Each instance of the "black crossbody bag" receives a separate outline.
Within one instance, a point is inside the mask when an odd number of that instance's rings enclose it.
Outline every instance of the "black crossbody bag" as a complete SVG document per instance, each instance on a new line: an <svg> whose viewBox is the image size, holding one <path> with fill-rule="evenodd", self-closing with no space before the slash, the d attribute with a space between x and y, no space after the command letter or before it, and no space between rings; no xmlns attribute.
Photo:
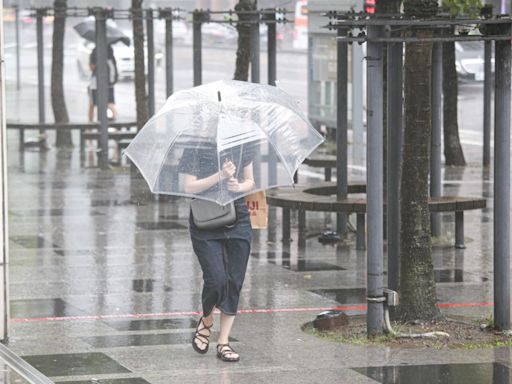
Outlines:
<svg viewBox="0 0 512 384"><path fill-rule="evenodd" d="M236 223L237 219L236 210L234 202L228 204L223 206L211 201L197 199L193 199L190 205L193 222L197 228L206 230L219 229L225 227L233 227ZM242 164L243 143L240 149L239 161L235 178L238 178L239 171Z"/></svg>

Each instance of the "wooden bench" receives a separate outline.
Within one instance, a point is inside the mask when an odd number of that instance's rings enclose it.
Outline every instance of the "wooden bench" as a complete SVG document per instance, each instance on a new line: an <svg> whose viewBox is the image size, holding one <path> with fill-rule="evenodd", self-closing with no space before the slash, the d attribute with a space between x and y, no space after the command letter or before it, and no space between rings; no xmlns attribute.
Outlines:
<svg viewBox="0 0 512 384"><path fill-rule="evenodd" d="M349 198L337 201L336 194L336 184L324 182L314 187L309 186L297 187L293 189L281 189L269 191L267 195L267 201L269 205L283 208L283 218L282 222L283 238L286 242L290 239L291 228L290 221L290 210L298 210L299 216L299 239L305 239L306 217L306 211L311 211L341 213L353 213L357 214L356 235L356 248L363 251L366 247L365 242L365 230L366 198ZM486 200L482 198L451 196L429 198L429 208L431 212L455 212L455 248L465 248L464 241L464 211L486 208ZM349 185L349 193L364 193L365 186L359 185Z"/></svg>
<svg viewBox="0 0 512 384"><path fill-rule="evenodd" d="M100 127L99 123L25 123L9 121L7 123L7 129L15 129L19 131L19 140L20 150L23 150L24 146L24 130L37 130L41 132L47 130L80 130L80 151L82 155L85 151L85 140L99 140L99 131ZM124 122L120 121L111 121L108 126L110 128L118 128L116 129L136 127L137 123L133 121ZM109 137L117 141L126 138L133 138L137 132L122 132L109 132Z"/></svg>

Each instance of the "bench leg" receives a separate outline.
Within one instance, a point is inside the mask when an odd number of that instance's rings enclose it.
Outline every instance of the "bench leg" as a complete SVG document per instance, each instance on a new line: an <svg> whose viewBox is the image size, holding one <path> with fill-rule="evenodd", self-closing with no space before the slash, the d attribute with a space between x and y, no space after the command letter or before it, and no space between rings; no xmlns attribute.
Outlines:
<svg viewBox="0 0 512 384"><path fill-rule="evenodd" d="M24 129L20 129L19 132L19 147L20 151L24 151L24 140L25 142L24 135Z"/></svg>
<svg viewBox="0 0 512 384"><path fill-rule="evenodd" d="M291 238L291 222L290 209L286 208L283 208L282 213L282 237L283 235L282 241L285 242L290 242Z"/></svg>
<svg viewBox="0 0 512 384"><path fill-rule="evenodd" d="M306 211L304 210L299 210L298 213L298 225L299 229L298 236L298 243L299 249L304 248L306 245Z"/></svg>
<svg viewBox="0 0 512 384"><path fill-rule="evenodd" d="M325 180L326 182L330 182L332 178L332 170L329 166L329 168L325 168Z"/></svg>
<svg viewBox="0 0 512 384"><path fill-rule="evenodd" d="M466 248L464 242L464 212L462 211L457 211L455 214L455 248L461 249L465 249Z"/></svg>
<svg viewBox="0 0 512 384"><path fill-rule="evenodd" d="M359 250L366 250L365 226L365 214L359 213L357 215L357 220L356 241L356 249Z"/></svg>

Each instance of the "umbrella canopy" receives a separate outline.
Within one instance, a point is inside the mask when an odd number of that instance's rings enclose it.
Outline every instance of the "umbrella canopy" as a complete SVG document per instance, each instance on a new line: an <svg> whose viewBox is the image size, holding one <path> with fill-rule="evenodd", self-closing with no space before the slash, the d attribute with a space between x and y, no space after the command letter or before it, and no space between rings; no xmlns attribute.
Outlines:
<svg viewBox="0 0 512 384"><path fill-rule="evenodd" d="M133 140L124 153L139 169L153 193L194 197L225 204L254 191L293 184L293 175L303 161L324 139L311 125L294 99L284 91L276 87L237 81L219 81L174 93L164 105L146 124ZM243 193L230 192L221 176L223 167L228 160L236 166L235 178L244 181L244 170L250 165L261 171L255 172L255 186L251 191ZM187 177L204 178L213 176L218 178L218 183L198 193L187 188ZM273 172L277 177L269 177L269 167L274 167Z"/></svg>
<svg viewBox="0 0 512 384"><path fill-rule="evenodd" d="M123 42L125 45L130 46L130 39L123 31L119 29L115 23L111 22L107 22L106 27L107 40L107 44L113 44L119 41ZM78 24L73 27L78 34L82 37L92 42L96 42L95 20L92 16L92 18L88 18L84 21Z"/></svg>

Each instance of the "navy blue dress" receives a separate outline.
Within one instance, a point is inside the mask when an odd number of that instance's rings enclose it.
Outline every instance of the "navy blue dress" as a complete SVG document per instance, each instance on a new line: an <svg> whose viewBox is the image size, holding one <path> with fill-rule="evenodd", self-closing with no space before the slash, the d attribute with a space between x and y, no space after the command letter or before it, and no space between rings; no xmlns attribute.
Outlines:
<svg viewBox="0 0 512 384"><path fill-rule="evenodd" d="M202 308L204 316L208 316L215 307L225 314L230 315L236 315L240 294L245 275L251 248L252 232L248 210L244 198L240 198L235 201L237 220L234 226L210 230L199 229L194 224L191 213L189 220L189 229L194 251L197 256L203 272ZM193 175L200 179L210 176L218 171L218 160L216 150L195 149L185 149L179 168L180 172ZM238 179L243 182L243 168L252 163L252 155L244 152L240 157L240 149L236 148L224 154L234 163L238 170L241 164ZM215 192L220 190L227 191L227 185L217 184L205 192L207 193Z"/></svg>

